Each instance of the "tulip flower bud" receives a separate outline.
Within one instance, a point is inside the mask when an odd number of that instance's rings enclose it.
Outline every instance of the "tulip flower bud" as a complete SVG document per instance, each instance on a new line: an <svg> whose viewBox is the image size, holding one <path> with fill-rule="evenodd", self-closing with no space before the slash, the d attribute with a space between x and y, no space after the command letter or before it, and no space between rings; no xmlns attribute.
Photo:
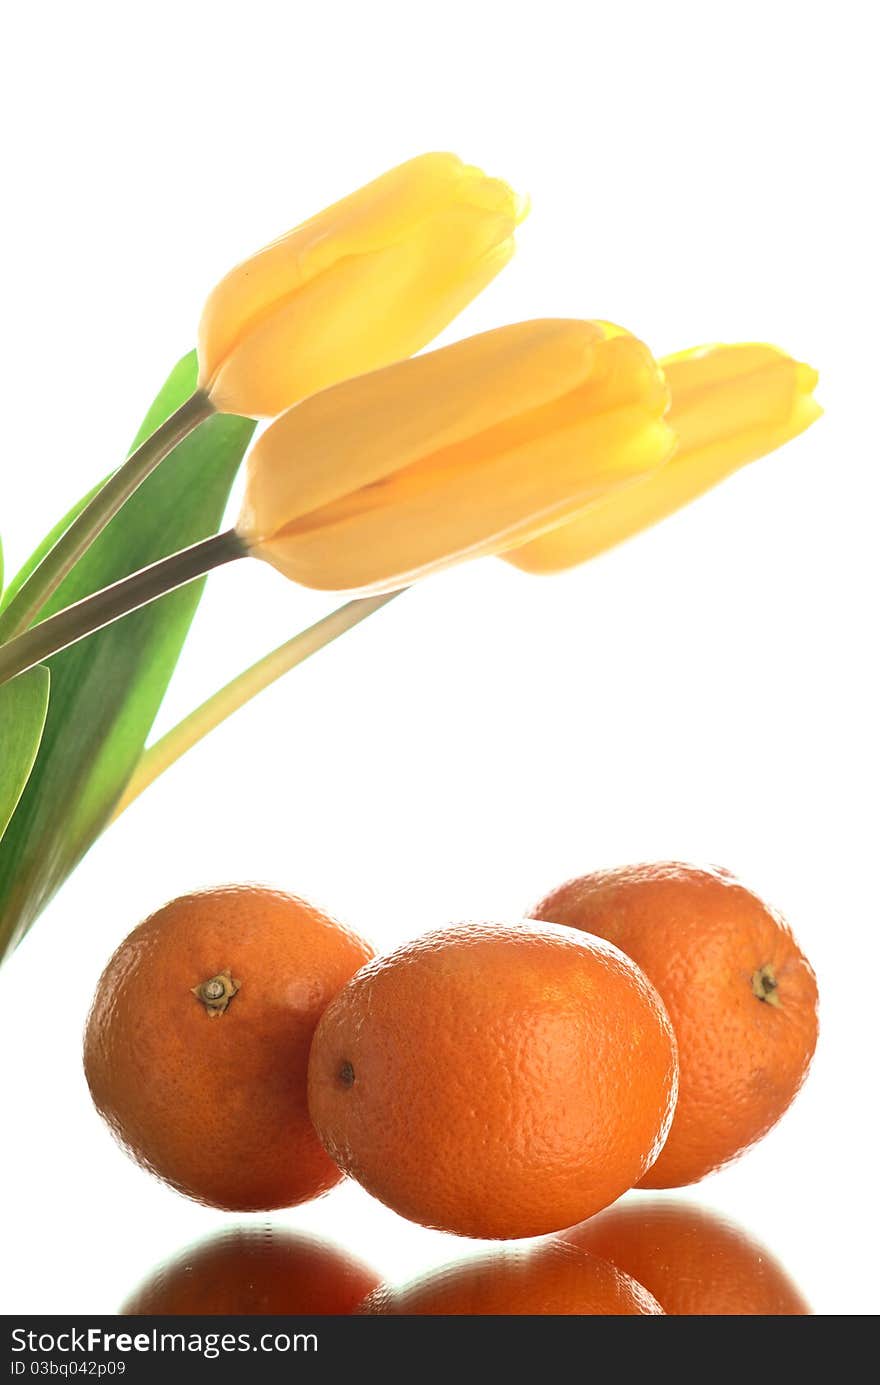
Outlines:
<svg viewBox="0 0 880 1385"><path fill-rule="evenodd" d="M759 344L704 346L672 356L661 362L671 394L671 405L667 420L678 438L675 454L667 465L625 490L600 497L571 520L522 547L503 553L504 559L530 573L551 573L578 565L677 511L745 464L765 455L805 430L822 412L812 395L818 378L815 371L771 346Z"/></svg>
<svg viewBox="0 0 880 1385"><path fill-rule="evenodd" d="M200 388L218 411L254 417L275 415L304 398L338 382L402 359L424 348L493 278L513 255L515 229L526 209L509 187L447 153L431 153L406 162L307 221L232 270L209 295L199 329Z"/></svg>
<svg viewBox="0 0 880 1385"><path fill-rule="evenodd" d="M245 503L236 531L251 551L299 583L321 589L390 590L462 558L497 552L529 539L595 500L654 470L672 453L674 437L663 420L669 397L661 371L641 341L610 324L569 320L538 320L501 328L346 382L310 398L275 421L257 441L250 455Z"/></svg>

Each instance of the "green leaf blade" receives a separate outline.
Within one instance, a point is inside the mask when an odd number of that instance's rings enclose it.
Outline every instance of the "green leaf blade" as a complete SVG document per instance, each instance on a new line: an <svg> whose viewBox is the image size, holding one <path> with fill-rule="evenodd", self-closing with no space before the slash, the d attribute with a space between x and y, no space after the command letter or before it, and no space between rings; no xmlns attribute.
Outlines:
<svg viewBox="0 0 880 1385"><path fill-rule="evenodd" d="M46 726L34 768L0 848L0 956L17 943L106 825L141 753L171 677L205 585L202 580L170 594L49 660L52 678ZM251 420L215 415L176 448L128 502L72 572L44 610L46 616L175 551L210 535L219 529L232 484L255 426ZM190 395L196 384L195 352L179 361L146 417L136 441L147 435Z"/></svg>
<svg viewBox="0 0 880 1385"><path fill-rule="evenodd" d="M49 532L26 561L3 592L0 601L0 615L4 611L27 579L73 521L102 486L103 480L78 501ZM0 564L0 575L2 575L2 564Z"/></svg>
<svg viewBox="0 0 880 1385"><path fill-rule="evenodd" d="M37 756L45 724L49 698L50 676L47 667L39 666L0 687L0 839L2 839L26 786Z"/></svg>

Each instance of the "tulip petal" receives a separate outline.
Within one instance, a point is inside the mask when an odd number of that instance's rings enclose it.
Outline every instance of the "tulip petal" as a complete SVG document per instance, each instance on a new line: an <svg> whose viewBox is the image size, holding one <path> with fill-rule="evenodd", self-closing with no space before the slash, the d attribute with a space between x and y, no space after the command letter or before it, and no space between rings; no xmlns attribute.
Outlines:
<svg viewBox="0 0 880 1385"><path fill-rule="evenodd" d="M601 497L572 520L529 543L500 555L507 561L531 573L554 573L584 562L672 514L746 464L774 450L803 431L822 414L812 394L818 379L816 372L770 345L738 344L695 348L661 361L672 398L668 421L678 437L676 452L667 465L621 492Z"/></svg>
<svg viewBox="0 0 880 1385"><path fill-rule="evenodd" d="M200 384L219 411L271 416L314 392L356 374L375 369L421 349L487 284L512 254L514 231L524 211L512 189L449 154L428 154L401 165L301 225L231 271L208 297L199 331Z"/></svg>
<svg viewBox="0 0 880 1385"><path fill-rule="evenodd" d="M246 500L237 530L256 553L304 585L335 589L384 590L468 556L494 552L535 535L583 507L584 503L659 466L673 450L674 437L663 420L668 394L658 366L638 339L607 324L549 319L502 328L338 386L289 411L264 434L251 453Z"/></svg>

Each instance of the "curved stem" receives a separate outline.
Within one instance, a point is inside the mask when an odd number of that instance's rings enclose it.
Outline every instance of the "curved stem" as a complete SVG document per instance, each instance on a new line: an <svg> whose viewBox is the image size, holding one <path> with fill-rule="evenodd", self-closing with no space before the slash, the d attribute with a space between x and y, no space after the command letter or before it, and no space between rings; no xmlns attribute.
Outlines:
<svg viewBox="0 0 880 1385"><path fill-rule="evenodd" d="M235 530L231 530L207 539L143 569L57 613L0 647L0 685L94 632L222 564L247 556L249 550Z"/></svg>
<svg viewBox="0 0 880 1385"><path fill-rule="evenodd" d="M210 399L202 391L196 391L184 404L152 433L128 458L93 497L26 580L0 618L0 641L9 642L27 628L101 531L165 457L187 436L214 412Z"/></svg>
<svg viewBox="0 0 880 1385"><path fill-rule="evenodd" d="M114 813L113 821L147 788L188 751L235 712L286 673L400 595L402 590L351 601L289 640L253 665L205 701L143 754Z"/></svg>

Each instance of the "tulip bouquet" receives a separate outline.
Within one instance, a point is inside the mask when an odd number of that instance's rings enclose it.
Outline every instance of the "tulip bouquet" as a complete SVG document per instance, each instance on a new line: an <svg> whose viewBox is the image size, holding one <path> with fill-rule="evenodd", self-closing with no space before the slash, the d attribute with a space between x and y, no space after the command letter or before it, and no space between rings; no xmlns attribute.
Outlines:
<svg viewBox="0 0 880 1385"><path fill-rule="evenodd" d="M411 159L295 229L231 271L207 298L195 352L178 363L151 409L129 458L59 523L3 594L0 625L0 956L12 949L112 817L208 731L279 676L374 612L413 581L466 558L495 555L530 573L552 573L579 564L670 514L739 467L790 440L817 418L814 372L774 347L755 344L698 347L658 362L639 338L607 322L555 319L520 322L418 355L509 261L525 206L507 185L445 153ZM214 567L250 557L266 561L295 584L351 594L351 600L247 670L152 747L145 744L197 605L202 577ZM249 450L244 501L236 526L218 534L229 490L259 419L273 419Z"/></svg>

